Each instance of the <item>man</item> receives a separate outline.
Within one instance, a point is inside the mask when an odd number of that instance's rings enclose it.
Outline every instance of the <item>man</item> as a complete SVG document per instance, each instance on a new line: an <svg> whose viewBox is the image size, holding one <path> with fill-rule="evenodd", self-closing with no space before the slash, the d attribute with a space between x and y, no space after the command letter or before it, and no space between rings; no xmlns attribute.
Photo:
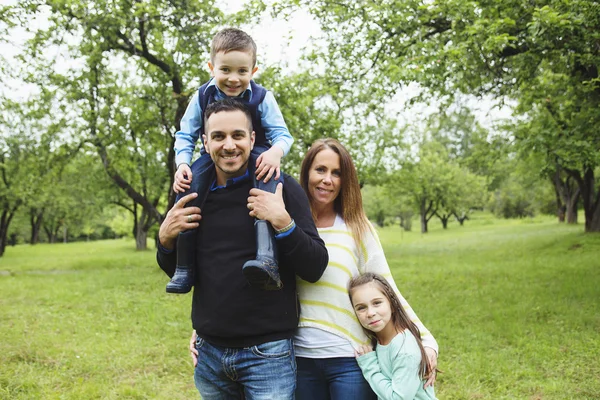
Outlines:
<svg viewBox="0 0 600 400"><path fill-rule="evenodd" d="M198 336L196 344L198 362L195 371L195 383L202 397L206 399L293 399L296 381L294 352L291 339L298 323L298 304L296 290L296 275L309 282L316 282L321 276L328 262L327 251L315 227L306 196L298 183L288 175L284 176L285 188L279 183L275 194L255 189L253 182L255 160L250 155L254 140L250 113L244 104L232 99L226 99L209 105L205 112L203 142L214 163L214 182L202 208L202 217L198 207L183 208L196 194L185 195L169 212L159 231L158 263L169 276L174 275L176 260L176 240L179 232L199 227L196 264L192 310L192 324ZM269 221L276 234L282 290L266 291L249 284L241 268L245 261L254 257L256 251L254 219ZM262 255L259 247L257 258Z"/></svg>

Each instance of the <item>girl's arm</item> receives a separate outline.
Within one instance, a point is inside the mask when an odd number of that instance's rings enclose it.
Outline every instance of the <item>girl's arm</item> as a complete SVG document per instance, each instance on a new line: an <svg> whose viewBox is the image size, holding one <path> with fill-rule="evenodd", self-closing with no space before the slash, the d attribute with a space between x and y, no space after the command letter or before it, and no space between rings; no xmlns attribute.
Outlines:
<svg viewBox="0 0 600 400"><path fill-rule="evenodd" d="M394 358L393 373L392 377L385 376L382 372L375 352L371 352L358 358L357 360L365 378L378 397L388 400L413 400L418 392L422 382L418 375L418 371L420 359L411 355L401 354Z"/></svg>
<svg viewBox="0 0 600 400"><path fill-rule="evenodd" d="M365 233L360 251L361 257L359 264L359 273L370 272L380 274L386 278L398 296L401 303L412 321L416 324L419 329L423 346L431 348L437 353L438 351L438 344L433 336L420 320L412 308L400 292L397 287L392 275L380 242L377 234L373 226L369 224L369 229Z"/></svg>

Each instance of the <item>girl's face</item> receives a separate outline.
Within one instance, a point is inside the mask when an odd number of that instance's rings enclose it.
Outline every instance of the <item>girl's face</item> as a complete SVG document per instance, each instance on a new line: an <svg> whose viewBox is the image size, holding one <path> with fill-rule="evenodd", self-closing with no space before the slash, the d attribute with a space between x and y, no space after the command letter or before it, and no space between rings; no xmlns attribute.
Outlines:
<svg viewBox="0 0 600 400"><path fill-rule="evenodd" d="M361 324L364 328L374 332L381 341L389 337L389 340L395 336L396 332L393 322L391 324L392 316L392 312L390 303L387 297L374 282L370 282L352 289L352 301L355 312Z"/></svg>
<svg viewBox="0 0 600 400"><path fill-rule="evenodd" d="M325 148L316 155L310 168L308 179L308 187L309 195L314 206L321 208L325 206L333 206L333 203L339 194L341 185L341 178L340 159L339 155L329 148Z"/></svg>

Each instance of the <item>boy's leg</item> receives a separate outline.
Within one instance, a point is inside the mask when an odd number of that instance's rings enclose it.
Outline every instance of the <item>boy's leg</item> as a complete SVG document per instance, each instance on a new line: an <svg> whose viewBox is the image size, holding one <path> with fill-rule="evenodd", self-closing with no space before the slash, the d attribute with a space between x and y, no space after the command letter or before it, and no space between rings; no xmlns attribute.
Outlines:
<svg viewBox="0 0 600 400"><path fill-rule="evenodd" d="M280 278L278 266L277 247L273 229L270 223L264 220L257 220L254 223L256 236L257 250L256 259L247 261L243 266L243 272L246 278L251 285L265 290L277 290L281 289L283 285ZM257 181L254 174L256 157L260 154L260 148L257 152L253 150L250 160L251 166L250 170L254 178L254 187L273 193L275 193L276 186L279 182L283 182L283 174L277 181L273 177L265 184L263 180Z"/></svg>
<svg viewBox="0 0 600 400"><path fill-rule="evenodd" d="M195 251L197 244L197 229L193 229L187 231L181 232L178 237L176 249L177 253L177 261L175 274L167 285L165 290L169 293L187 293L191 290L194 280L194 269L196 253ZM201 207L204 200L209 189L210 170L213 164L209 155L205 153L191 165L192 175L192 181L190 190L178 196L177 200L186 195L195 192L199 193L197 198L187 203L186 207L196 206Z"/></svg>

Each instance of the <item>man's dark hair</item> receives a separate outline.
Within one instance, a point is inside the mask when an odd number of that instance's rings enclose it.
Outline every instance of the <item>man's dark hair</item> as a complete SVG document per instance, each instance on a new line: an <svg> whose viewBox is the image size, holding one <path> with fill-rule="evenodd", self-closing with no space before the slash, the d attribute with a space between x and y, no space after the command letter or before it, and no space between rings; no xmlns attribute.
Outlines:
<svg viewBox="0 0 600 400"><path fill-rule="evenodd" d="M252 117L249 108L242 102L236 99L230 98L225 98L225 99L218 101L212 103L207 106L204 112L204 127L206 128L209 117L213 114L221 112L225 112L242 111L246 116L248 123L249 132L253 131L252 121Z"/></svg>

